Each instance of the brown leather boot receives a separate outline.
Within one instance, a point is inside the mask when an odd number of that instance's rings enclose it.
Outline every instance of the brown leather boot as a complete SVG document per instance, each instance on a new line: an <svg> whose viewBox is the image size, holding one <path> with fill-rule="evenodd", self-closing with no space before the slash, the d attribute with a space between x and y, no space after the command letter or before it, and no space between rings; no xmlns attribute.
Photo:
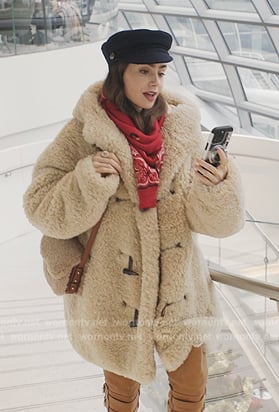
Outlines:
<svg viewBox="0 0 279 412"><path fill-rule="evenodd" d="M169 384L170 388L168 406L168 412L202 412L205 408L204 404L207 378L207 367L206 356L203 347L193 347L189 355L181 366L176 371L168 372Z"/></svg>
<svg viewBox="0 0 279 412"><path fill-rule="evenodd" d="M108 371L104 371L105 378L104 391L104 404L108 412L138 412L140 389L140 384L132 380Z"/></svg>
<svg viewBox="0 0 279 412"><path fill-rule="evenodd" d="M174 397L173 392L170 392L169 396L168 407L168 412L200 412L204 411L205 407L204 400L204 396L198 401L191 402L189 399L185 400L179 399Z"/></svg>

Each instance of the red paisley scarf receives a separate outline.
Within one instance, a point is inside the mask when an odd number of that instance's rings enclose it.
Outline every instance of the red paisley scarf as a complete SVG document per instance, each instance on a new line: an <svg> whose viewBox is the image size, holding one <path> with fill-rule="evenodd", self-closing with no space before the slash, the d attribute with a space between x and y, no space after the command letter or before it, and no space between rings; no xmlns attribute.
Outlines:
<svg viewBox="0 0 279 412"><path fill-rule="evenodd" d="M157 193L160 180L159 174L164 160L164 149L162 137L161 128L166 117L164 116L154 122L153 130L149 135L145 134L136 127L129 116L120 111L113 103L104 97L102 97L102 103L104 110L126 137L129 143L132 155L136 179L139 198L139 209L144 210L150 208L156 207Z"/></svg>

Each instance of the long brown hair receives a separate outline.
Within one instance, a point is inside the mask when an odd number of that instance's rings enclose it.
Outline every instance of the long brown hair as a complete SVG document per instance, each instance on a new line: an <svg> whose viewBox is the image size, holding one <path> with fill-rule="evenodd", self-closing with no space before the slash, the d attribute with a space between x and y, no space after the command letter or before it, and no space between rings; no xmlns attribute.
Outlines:
<svg viewBox="0 0 279 412"><path fill-rule="evenodd" d="M115 62L111 67L103 85L103 93L105 97L115 104L118 109L130 117L133 121L138 129L147 134L151 133L153 127L154 121L163 115L167 113L167 105L162 95L159 94L154 105L151 109L142 109L139 113L134 106L126 96L125 94L123 76L128 63L120 62Z"/></svg>

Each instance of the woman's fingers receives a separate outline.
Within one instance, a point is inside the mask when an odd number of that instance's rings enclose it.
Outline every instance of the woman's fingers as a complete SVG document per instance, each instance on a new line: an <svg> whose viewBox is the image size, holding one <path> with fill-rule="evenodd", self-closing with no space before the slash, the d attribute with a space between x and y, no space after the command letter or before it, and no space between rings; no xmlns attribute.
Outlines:
<svg viewBox="0 0 279 412"><path fill-rule="evenodd" d="M227 155L224 150L220 149L222 148L217 148L217 152L219 156L220 161L218 166L217 168L221 181L225 179L227 175L228 171L228 159Z"/></svg>
<svg viewBox="0 0 279 412"><path fill-rule="evenodd" d="M119 159L114 155L116 154L106 151L102 151L93 156L92 159L93 164L96 171L97 172L105 176L105 175L114 174L119 174L123 171L122 170Z"/></svg>
<svg viewBox="0 0 279 412"><path fill-rule="evenodd" d="M215 174L214 166L213 166L201 159L197 159L194 166L194 169L199 179L205 184L209 186L211 186L216 185L219 181L218 177Z"/></svg>
<svg viewBox="0 0 279 412"><path fill-rule="evenodd" d="M212 186L216 185L225 179L227 175L228 171L228 161L226 153L221 149L217 147L218 156L219 154L220 161L219 165L216 167L209 163L201 159L197 158L194 167L195 172L196 170L197 175L202 182L208 186Z"/></svg>

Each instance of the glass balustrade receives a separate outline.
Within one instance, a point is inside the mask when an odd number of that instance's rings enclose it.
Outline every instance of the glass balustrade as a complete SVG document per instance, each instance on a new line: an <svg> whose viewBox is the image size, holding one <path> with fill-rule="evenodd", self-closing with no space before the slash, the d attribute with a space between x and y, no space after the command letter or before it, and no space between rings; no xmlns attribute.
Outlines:
<svg viewBox="0 0 279 412"><path fill-rule="evenodd" d="M95 42L106 37L112 32L117 30L117 24L118 0L104 0L104 1L92 0L0 0L0 57L18 54L32 53L74 46L91 42Z"/></svg>
<svg viewBox="0 0 279 412"><path fill-rule="evenodd" d="M258 221L248 216L244 228L238 233L232 236L222 239L218 239L200 235L200 240L204 251L209 261L216 264L230 272L266 282L275 283L279 284L279 222L270 222Z"/></svg>
<svg viewBox="0 0 279 412"><path fill-rule="evenodd" d="M258 295L246 290L241 290L241 279L234 284L240 288L216 283L224 301L230 306L230 311L234 313L234 318L226 317L227 324L234 336L241 345L253 366L262 378L268 376L260 385L257 391L259 397L270 399L278 394L279 374L279 291L277 300ZM213 268L217 267L222 271L229 272L245 278L279 286L279 222L267 222L255 220L248 212L245 226L240 232L230 237L222 239L215 239L204 236L200 236L202 248L207 257L209 263ZM277 410L268 406L266 411ZM277 396L276 401L277 408L279 400Z"/></svg>
<svg viewBox="0 0 279 412"><path fill-rule="evenodd" d="M225 285L219 285L221 307L223 311L226 326L218 338L220 349L213 353L211 357L215 360L216 377L210 375L209 383L213 384L212 394L219 392L219 398L216 408L208 409L213 411L234 410L233 405L238 410L251 412L260 410L264 412L277 411L279 404L278 392L279 384L279 320L277 303L254 293ZM214 399L210 396L208 405L215 404ZM220 365L220 372L217 370ZM216 381L211 382L211 378Z"/></svg>

